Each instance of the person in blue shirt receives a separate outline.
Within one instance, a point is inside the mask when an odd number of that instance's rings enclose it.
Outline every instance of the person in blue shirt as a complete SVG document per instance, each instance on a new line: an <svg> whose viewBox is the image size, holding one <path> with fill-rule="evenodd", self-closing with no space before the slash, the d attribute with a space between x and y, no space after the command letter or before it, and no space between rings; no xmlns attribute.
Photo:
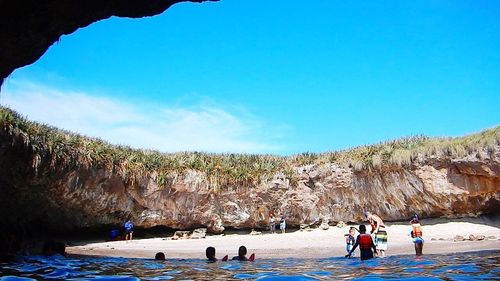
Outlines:
<svg viewBox="0 0 500 281"><path fill-rule="evenodd" d="M132 240L133 232L134 225L130 219L129 219L125 222L124 226L125 230L125 240Z"/></svg>

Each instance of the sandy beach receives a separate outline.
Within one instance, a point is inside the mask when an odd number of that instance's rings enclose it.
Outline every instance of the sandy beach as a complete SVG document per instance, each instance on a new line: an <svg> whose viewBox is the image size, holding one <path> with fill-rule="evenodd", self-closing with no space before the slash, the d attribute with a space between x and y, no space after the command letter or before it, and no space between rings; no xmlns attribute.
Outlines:
<svg viewBox="0 0 500 281"><path fill-rule="evenodd" d="M237 254L237 248L241 245L245 245L250 253L255 253L258 258L275 258L298 257L306 258L323 257L333 257L345 255L345 243L344 234L348 233L349 225L342 228L334 226L327 230L315 229L311 231L291 231L285 234L270 234L266 231L259 235L240 234L210 235L202 239L172 240L168 237L164 237L126 241L90 243L81 242L76 245L67 248L68 254L138 258L153 258L156 252L163 251L167 258L205 258L205 249L209 246L216 247L218 259L227 254L231 257ZM424 254L438 254L486 250L500 250L500 221L484 218L455 220L448 222L444 220L422 220L425 245L424 246ZM410 235L411 230L409 224L402 222L397 223L387 223L388 241L389 246L386 256L397 255L407 255L414 254L414 250ZM478 236L484 236L484 240L478 241L455 241L454 239L458 234L466 239L471 235Z"/></svg>

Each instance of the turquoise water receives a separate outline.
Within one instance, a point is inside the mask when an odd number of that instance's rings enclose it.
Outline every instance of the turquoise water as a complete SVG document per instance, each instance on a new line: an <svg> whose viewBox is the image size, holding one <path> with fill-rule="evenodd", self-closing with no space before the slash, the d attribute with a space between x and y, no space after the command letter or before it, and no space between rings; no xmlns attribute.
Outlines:
<svg viewBox="0 0 500 281"><path fill-rule="evenodd" d="M235 261L212 263L207 263L203 260L191 259L174 259L163 262L144 259L106 258L72 257L67 258L59 257L48 258L39 256L25 257L22 261L0 264L0 281L11 280L120 280L124 281L133 280L500 280L500 251L483 251L481 252L456 254L448 255L425 255L421 257L409 256L399 256L380 258L362 262L357 259L334 258L316 259L258 259L254 262L239 262Z"/></svg>

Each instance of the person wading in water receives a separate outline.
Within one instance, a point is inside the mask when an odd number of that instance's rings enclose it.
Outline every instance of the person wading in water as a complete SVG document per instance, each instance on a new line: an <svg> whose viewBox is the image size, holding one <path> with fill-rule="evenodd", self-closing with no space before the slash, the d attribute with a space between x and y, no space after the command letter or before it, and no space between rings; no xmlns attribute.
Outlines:
<svg viewBox="0 0 500 281"><path fill-rule="evenodd" d="M383 257L385 256L385 252L387 249L387 245L388 237L383 220L378 216L369 212L365 212L365 216L366 220L370 223L372 229L371 230L371 235L372 233L375 237L374 238L374 242L379 256Z"/></svg>

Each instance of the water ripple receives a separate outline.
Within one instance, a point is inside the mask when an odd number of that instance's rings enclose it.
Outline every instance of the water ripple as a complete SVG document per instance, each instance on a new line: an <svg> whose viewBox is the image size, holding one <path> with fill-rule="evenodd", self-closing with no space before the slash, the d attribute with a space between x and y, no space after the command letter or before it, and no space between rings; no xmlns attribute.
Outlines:
<svg viewBox="0 0 500 281"><path fill-rule="evenodd" d="M150 281L159 280L272 280L388 280L405 280L409 281L426 280L432 281L439 280L500 280L500 251L484 251L475 253L447 255L426 255L421 257L407 256L391 257L362 261L358 259L331 258L323 259L259 259L254 262L243 262L233 261L213 263L207 263L203 260L189 259L171 259L165 262L161 262L150 259L105 258L73 257L69 258L57 257L49 258L38 256L30 256L11 263L0 263L0 281L49 280L113 280L125 281L146 280Z"/></svg>

